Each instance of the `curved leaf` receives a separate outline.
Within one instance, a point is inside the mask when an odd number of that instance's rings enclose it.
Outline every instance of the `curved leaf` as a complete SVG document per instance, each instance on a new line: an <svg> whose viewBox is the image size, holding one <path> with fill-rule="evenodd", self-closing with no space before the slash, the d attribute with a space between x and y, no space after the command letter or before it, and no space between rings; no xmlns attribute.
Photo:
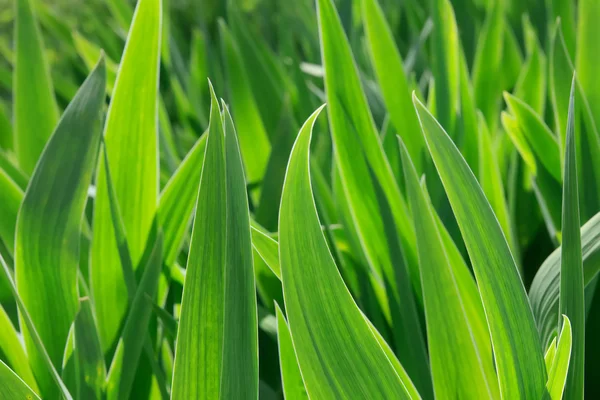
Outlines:
<svg viewBox="0 0 600 400"><path fill-rule="evenodd" d="M15 278L19 293L56 368L61 367L67 336L78 308L77 276L78 272L81 225L89 187L96 162L101 132L98 125L101 108L104 102L105 80L105 67L102 59L81 87L65 112L42 154L27 188L17 221L15 248ZM37 350L32 333L24 329L24 337L33 370L44 397L52 397L56 388L49 375L42 356Z"/></svg>
<svg viewBox="0 0 600 400"><path fill-rule="evenodd" d="M548 372L548 381L546 385L547 391L544 396L545 399L560 400L562 399L567 379L571 357L572 349L572 331L570 322L568 317L564 316L563 327L556 348L555 353L551 367Z"/></svg>
<svg viewBox="0 0 600 400"><path fill-rule="evenodd" d="M0 359L0 397L6 399L28 399L26 400L40 399L38 395L18 376L3 362Z"/></svg>
<svg viewBox="0 0 600 400"><path fill-rule="evenodd" d="M309 118L301 129L293 149L286 173L279 219L280 233L280 258L284 295L290 328L300 367L309 396L324 399L347 399L360 397L383 398L410 398L406 389L347 289L328 249L316 212L309 176L309 149L312 127L321 107Z"/></svg>
<svg viewBox="0 0 600 400"><path fill-rule="evenodd" d="M546 379L546 374L541 346L530 306L514 260L500 226L480 186L450 138L422 103L413 95L414 101L426 141L455 215L471 260L489 325L502 398L510 398L537 399L541 397Z"/></svg>
<svg viewBox="0 0 600 400"><path fill-rule="evenodd" d="M285 399L293 400L302 399L308 399L302 376L299 367L295 351L293 346L291 334L283 313L278 305L276 305L277 329L277 334L282 383Z"/></svg>

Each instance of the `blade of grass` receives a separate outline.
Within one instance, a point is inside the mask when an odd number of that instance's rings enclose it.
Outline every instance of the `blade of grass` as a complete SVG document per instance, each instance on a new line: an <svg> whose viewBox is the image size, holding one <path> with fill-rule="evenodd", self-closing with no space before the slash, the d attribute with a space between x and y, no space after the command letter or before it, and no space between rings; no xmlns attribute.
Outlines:
<svg viewBox="0 0 600 400"><path fill-rule="evenodd" d="M309 149L312 127L321 107L304 124L295 143L287 170L280 212L280 260L285 300L289 324L300 367L309 396L326 399L341 399L361 397L410 398L407 390L366 322L343 281L328 249L320 225L312 196L309 173Z"/></svg>
<svg viewBox="0 0 600 400"><path fill-rule="evenodd" d="M115 189L128 238L133 265L136 269L143 253L157 207L158 189L157 108L161 25L161 0L140 0L137 5L120 65L106 121L104 133ZM105 175L104 160L99 163L93 222L94 227L90 269L91 287L103 350L106 351L114 345L127 307L127 296L111 219Z"/></svg>
<svg viewBox="0 0 600 400"><path fill-rule="evenodd" d="M429 149L449 199L470 256L488 321L493 346L501 396L507 398L539 398L543 393L546 376L541 346L530 306L514 260L498 222L481 188L464 160L447 134L422 103L413 95L414 102Z"/></svg>
<svg viewBox="0 0 600 400"><path fill-rule="evenodd" d="M211 85L211 115L203 167L201 177L183 294L174 365L172 391L172 399L256 398L258 391L257 321L254 276L252 272L252 254L247 195L241 156L231 118L226 108L221 115L216 97Z"/></svg>
<svg viewBox="0 0 600 400"><path fill-rule="evenodd" d="M13 112L15 149L20 167L28 174L32 173L48 139L51 135L59 118L59 111L56 102L48 65L44 55L44 47L41 33L30 0L15 0L16 13L16 20L14 33L16 61L13 76Z"/></svg>
<svg viewBox="0 0 600 400"><path fill-rule="evenodd" d="M583 399L584 391L585 324L585 308L584 287L580 227L575 134L575 107L574 103L575 89L575 76L573 76L570 98L566 137L562 213L562 232L560 289L559 312L570 319L573 330L573 341L565 392L566 399Z"/></svg>
<svg viewBox="0 0 600 400"><path fill-rule="evenodd" d="M308 395L306 391L294 348L290 331L286 320L279 306L276 303L277 329L277 335L281 374L283 392L286 399L294 400L301 399L308 399Z"/></svg>
<svg viewBox="0 0 600 400"><path fill-rule="evenodd" d="M0 168L0 239L7 244L7 249L12 256L14 253L15 231L17 220L18 212L24 196L23 192L19 187L8 175L4 170Z"/></svg>
<svg viewBox="0 0 600 400"><path fill-rule="evenodd" d="M548 372L548 381L546 385L546 392L543 399L562 400L567 381L567 377L570 365L572 350L572 331L570 322L567 316L563 316L562 328L555 355L553 359L552 365Z"/></svg>
<svg viewBox="0 0 600 400"><path fill-rule="evenodd" d="M104 358L98 335L98 331L91 303L88 297L80 300L80 308L75 320L75 351L78 358L79 366L79 388L78 398L101 398L103 391L106 374L106 367L104 362Z"/></svg>
<svg viewBox="0 0 600 400"><path fill-rule="evenodd" d="M77 274L79 259L79 243L82 220L87 199L87 194L96 162L101 134L98 124L101 108L104 102L105 70L102 58L66 110L42 154L24 196L17 221L15 247L15 278L20 295L29 312L53 363L58 368L61 364L68 332L78 309ZM42 355L37 352L32 333L24 329L24 337L31 363L43 396L50 398L56 389L48 372Z"/></svg>
<svg viewBox="0 0 600 400"><path fill-rule="evenodd" d="M495 373L491 354L488 350L490 341L477 341L463 297L457 282L459 277L455 275L445 248L432 211L432 206L421 190L416 170L403 143L400 144L404 175L416 233L427 326L427 334L434 389L437 398L451 398L455 396L469 398L499 398L498 381Z"/></svg>

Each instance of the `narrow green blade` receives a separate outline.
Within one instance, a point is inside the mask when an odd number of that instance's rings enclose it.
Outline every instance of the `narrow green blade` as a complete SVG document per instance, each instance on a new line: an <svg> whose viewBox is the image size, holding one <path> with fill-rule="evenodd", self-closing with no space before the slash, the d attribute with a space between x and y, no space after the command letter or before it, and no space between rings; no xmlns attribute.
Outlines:
<svg viewBox="0 0 600 400"><path fill-rule="evenodd" d="M75 320L75 351L78 358L79 377L78 394L78 398L101 398L103 392L106 373L106 367L104 361L104 357L98 335L98 331L91 303L88 297L80 301L80 308Z"/></svg>
<svg viewBox="0 0 600 400"><path fill-rule="evenodd" d="M276 305L277 327L277 335L281 374L282 383L285 399L293 400L308 399L302 376L299 367L289 327L283 313L278 305Z"/></svg>
<svg viewBox="0 0 600 400"><path fill-rule="evenodd" d="M178 331L172 389L172 399L256 398L258 391L257 316L254 277L252 270L252 252L247 197L242 162L232 121L228 111L224 110L224 127L217 100L211 87L211 116L199 190L182 302L180 323Z"/></svg>
<svg viewBox="0 0 600 400"><path fill-rule="evenodd" d="M295 143L287 170L280 212L280 260L285 300L289 323L300 367L309 396L322 399L379 398L409 398L409 394L377 340L345 285L334 262L321 229L314 203L309 174L309 149L312 127L320 108L304 124Z"/></svg>
<svg viewBox="0 0 600 400"><path fill-rule="evenodd" d="M59 118L59 111L56 102L48 65L44 55L44 48L40 30L32 9L31 0L15 0L16 18L14 37L16 58L13 79L14 140L15 149L20 167L28 174L32 173L48 139L51 135Z"/></svg>
<svg viewBox="0 0 600 400"><path fill-rule="evenodd" d="M15 242L15 231L18 212L24 195L22 191L19 187L1 167L0 170L0 239L7 244L8 250L11 255L13 254L14 250L13 246Z"/></svg>
<svg viewBox="0 0 600 400"><path fill-rule="evenodd" d="M427 144L451 204L470 256L488 321L493 346L501 396L507 398L538 399L542 395L546 378L542 349L529 303L511 252L497 220L480 186L448 135L420 101L413 97Z"/></svg>
<svg viewBox="0 0 600 400"><path fill-rule="evenodd" d="M585 324L585 309L584 286L580 228L579 204L575 134L575 107L574 103L575 87L575 77L573 77L570 98L566 137L562 210L562 233L560 291L559 312L567 317L571 322L573 330L573 342L565 392L566 399L583 399L584 391Z"/></svg>
<svg viewBox="0 0 600 400"><path fill-rule="evenodd" d="M6 399L24 399L31 400L40 398L28 385L5 364L1 359L0 362L0 397Z"/></svg>
<svg viewBox="0 0 600 400"><path fill-rule="evenodd" d="M563 396L567 382L567 377L569 370L572 352L572 331L571 324L567 316L563 316L564 320L562 323L563 327L560 335L551 367L548 372L548 381L546 385L547 392L544 395L544 399L561 400Z"/></svg>
<svg viewBox="0 0 600 400"><path fill-rule="evenodd" d="M432 211L432 206L421 191L416 170L410 159L405 146L401 143L401 151L405 180L416 232L427 327L427 334L434 389L437 398L441 399L458 397L463 398L499 398L498 382L494 369L489 340L480 348L471 325L470 317L464 304L463 296L457 283L459 276L455 275L445 248Z"/></svg>
<svg viewBox="0 0 600 400"><path fill-rule="evenodd" d="M576 65L577 75L591 108L591 113L595 121L596 126L600 126L600 85L598 85L598 74L595 66L600 64L600 42L598 39L600 36L600 25L597 23L600 18L600 3L595 0L581 0L578 5L578 9Z"/></svg>
<svg viewBox="0 0 600 400"><path fill-rule="evenodd" d="M133 266L137 268L143 253L157 207L158 185L157 121L159 60L161 29L161 0L140 0L137 6L117 76L105 125L104 135L115 189L128 238ZM104 162L101 158L98 169L96 196L93 221L94 226L90 271L92 296L95 307L103 350L107 351L116 342L119 329L127 307L127 295L113 229L105 175Z"/></svg>
<svg viewBox="0 0 600 400"><path fill-rule="evenodd" d="M77 276L81 227L88 191L97 157L101 134L98 124L101 108L104 102L105 74L104 63L101 59L66 110L40 158L25 194L17 222L15 248L15 278L19 293L33 321L55 367L60 368L68 333L78 309ZM44 397L51 397L56 394L56 387L49 374L42 355L37 352L32 333L24 329L24 337L33 370Z"/></svg>
<svg viewBox="0 0 600 400"><path fill-rule="evenodd" d="M409 85L404 69L401 57L397 48L391 31L388 25L383 11L377 0L362 0L362 16L364 23L368 47L370 54L385 103L395 128L397 132L405 143L418 171L423 172L422 164L424 155L424 142L422 137L419 133L418 119L411 104Z"/></svg>

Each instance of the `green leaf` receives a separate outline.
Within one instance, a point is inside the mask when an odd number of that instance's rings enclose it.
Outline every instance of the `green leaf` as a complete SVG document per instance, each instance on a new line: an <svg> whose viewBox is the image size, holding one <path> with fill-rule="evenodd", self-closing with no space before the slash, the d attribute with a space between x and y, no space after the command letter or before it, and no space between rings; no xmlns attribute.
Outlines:
<svg viewBox="0 0 600 400"><path fill-rule="evenodd" d="M557 321L560 315L558 311L562 249L559 247L547 258L539 269L532 283L529 293L530 302L535 316L542 343L547 344L551 339L557 328ZM581 243L586 300L590 300L594 295L595 290L594 279L600 270L600 212L581 227Z"/></svg>
<svg viewBox="0 0 600 400"><path fill-rule="evenodd" d="M594 0L581 0L578 6L578 9L576 65L577 75L590 106L592 115L595 121L595 126L600 126L600 87L598 84L598 76L595 66L600 64L600 42L598 39L600 36L600 25L597 23L600 18L600 3Z"/></svg>
<svg viewBox="0 0 600 400"><path fill-rule="evenodd" d="M163 238L160 232L154 242L153 248L136 291L130 307L108 376L106 391L108 399L128 399L132 389L141 354L144 348L149 322L152 315L152 306L147 297L154 299L156 295L162 263Z"/></svg>
<svg viewBox="0 0 600 400"><path fill-rule="evenodd" d="M441 124L453 135L454 130L455 116L458 109L460 76L459 69L459 56L460 42L453 8L450 0L433 0L432 7L434 28L432 34L432 51L433 55L432 66L432 72L435 79L436 99L436 113Z"/></svg>
<svg viewBox="0 0 600 400"><path fill-rule="evenodd" d="M95 319L89 298L85 298L80 301L80 308L75 320L75 351L78 358L79 377L78 394L77 398L101 398L106 374L106 368Z"/></svg>
<svg viewBox="0 0 600 400"><path fill-rule="evenodd" d="M173 265L180 250L185 235L188 231L198 189L206 145L206 139L207 135L203 135L185 157L161 193L157 212L161 228L164 234L164 263L169 267Z"/></svg>
<svg viewBox="0 0 600 400"><path fill-rule="evenodd" d="M157 207L158 189L158 169L157 124L159 57L161 29L161 0L140 0L137 6L119 69L106 121L104 134L115 190L127 235L133 266L137 268L143 253ZM104 162L101 158L98 169L96 201L94 206L93 233L90 274L92 291L102 346L105 352L114 344L127 306L127 294L115 239L106 184Z"/></svg>
<svg viewBox="0 0 600 400"><path fill-rule="evenodd" d="M19 333L16 330L3 307L0 304L0 353L8 364L25 382L30 387L36 392L40 392L30 366L24 346L21 342Z"/></svg>
<svg viewBox="0 0 600 400"><path fill-rule="evenodd" d="M304 399L308 398L299 367L289 327L279 306L276 303L277 329L277 335L281 374L282 385L285 398L291 400Z"/></svg>
<svg viewBox="0 0 600 400"><path fill-rule="evenodd" d="M544 359L547 373L551 371L550 370L553 364L556 354L557 349L556 347L556 343L557 339L555 336L552 341L548 347L545 354Z"/></svg>
<svg viewBox="0 0 600 400"><path fill-rule="evenodd" d="M503 7L503 2L499 1L495 1L488 9L485 21L478 39L472 75L475 98L475 103L485 116L488 125L493 133L495 130L498 109L501 97L502 83L502 79L498 79L496 75L502 68L503 56L503 46L505 25Z"/></svg>
<svg viewBox="0 0 600 400"><path fill-rule="evenodd" d="M400 242L400 249L409 269L412 286L417 298L420 299L421 284L416 261L414 231L409 219L406 205L385 154L362 88L350 47L339 18L331 0L318 0L318 15L322 57L325 73L324 79L329 107L329 122L335 153L335 162L338 169L344 198L348 205L348 223L360 246L357 250L362 251L367 264L375 279L388 285L388 298L391 309L395 310L392 317L392 326L396 347L410 347L410 352L401 352L398 356L419 389L427 398L431 392L431 384L425 352L408 344L419 338L406 337L405 330L417 327L412 319L404 320L400 314L403 305L400 296L410 296L406 291L399 290L395 267L400 266L391 259L397 245L390 242L387 234L393 225ZM381 203L386 203L391 210L391 217L385 226L381 212ZM377 185L383 193L378 196Z"/></svg>
<svg viewBox="0 0 600 400"><path fill-rule="evenodd" d="M546 58L542 51L533 31L532 33L534 40L533 47L525 64L522 68L517 82L515 88L515 96L521 99L533 109L538 115L544 115L545 102L547 93L546 88L547 73Z"/></svg>
<svg viewBox="0 0 600 400"><path fill-rule="evenodd" d="M289 324L307 392L312 397L324 399L341 399L361 397L388 398L410 398L406 389L374 335L340 276L322 233L314 203L309 174L309 149L312 127L321 107L304 124L295 143L287 170L280 212L280 259L284 293Z"/></svg>
<svg viewBox="0 0 600 400"><path fill-rule="evenodd" d="M484 193L490 204L508 242L513 255L518 266L520 263L520 251L517 239L514 233L507 202L501 172L497 161L496 152L492 143L492 138L488 129L483 115L479 112L478 117L479 132L478 136L479 140L479 181Z"/></svg>
<svg viewBox="0 0 600 400"><path fill-rule="evenodd" d="M574 333L573 342L565 392L566 399L583 399L584 385L585 328L585 307L583 270L580 229L580 225L575 134L575 107L574 103L575 89L575 77L573 77L570 98L566 139L564 170L564 178L562 204L562 227L561 270L559 312L567 317L571 322Z"/></svg>
<svg viewBox="0 0 600 400"><path fill-rule="evenodd" d="M199 190L183 294L176 348L172 390L172 399L257 398L258 388L257 315L247 194L241 157L232 120L226 107L221 117L218 103L211 85L211 116Z"/></svg>
<svg viewBox="0 0 600 400"><path fill-rule="evenodd" d="M48 66L44 54L44 48L40 30L34 15L30 0L15 0L16 14L16 20L14 33L16 58L13 79L13 112L15 149L21 168L27 173L32 173L48 139L51 135L58 120L59 114Z"/></svg>
<svg viewBox="0 0 600 400"><path fill-rule="evenodd" d="M98 124L101 109L104 103L105 73L104 63L102 58L66 110L42 154L24 196L17 221L15 247L15 275L19 293L31 316L33 321L55 367L60 367L68 333L78 308L77 278L79 258L79 246L82 220L87 199L87 194L96 162L101 134ZM43 396L52 397L55 387L44 363L43 356L37 352L32 333L24 329L24 337L31 363Z"/></svg>
<svg viewBox="0 0 600 400"><path fill-rule="evenodd" d="M73 400L73 397L72 397L53 364L41 338L36 329L31 317L28 312L26 307L18 292L17 287L12 277L11 272L4 258L0 254L0 263L2 266L5 276L9 283L10 289L16 302L21 320L26 327L31 336L37 351L41 356L45 365L58 389L59 387L61 395L67 400Z"/></svg>
<svg viewBox="0 0 600 400"><path fill-rule="evenodd" d="M504 96L511 112L515 117L520 129L541 163L557 182L562 182L561 171L561 160L558 142L552 132L545 124L540 116L528 105L518 98L506 92L505 91Z"/></svg>
<svg viewBox="0 0 600 400"><path fill-rule="evenodd" d="M259 110L253 95L248 76L236 42L224 23L221 22L219 26L223 48L223 52L226 62L228 82L231 104L236 124L239 128L239 140L246 173L249 183L259 183L262 179L268 162L271 149L268 136L260 116Z"/></svg>
<svg viewBox="0 0 600 400"><path fill-rule="evenodd" d="M19 187L1 167L0 169L0 238L7 246L9 252L12 256L14 250L13 246L15 242L15 231L18 212L24 195L22 191Z"/></svg>
<svg viewBox="0 0 600 400"><path fill-rule="evenodd" d="M270 237L256 228L252 227L251 229L252 237L252 243L254 248L267 265L280 280L281 278L281 272L279 263L278 244L275 240Z"/></svg>
<svg viewBox="0 0 600 400"><path fill-rule="evenodd" d="M417 118L411 103L409 86L400 54L397 48L391 31L388 25L383 11L377 0L362 0L362 16L364 23L368 47L377 78L380 86L381 92L395 129L402 138L405 143L418 171L423 171L424 143L422 136L418 134L419 127Z"/></svg>
<svg viewBox="0 0 600 400"><path fill-rule="evenodd" d="M426 319L429 354L436 398L499 398L498 383L493 364L489 339L478 341L471 326L471 316L467 312L464 299L457 282L460 277L455 275L434 218L432 206L421 191L416 170L402 142L401 152L408 196L410 203L416 234Z"/></svg>
<svg viewBox="0 0 600 400"><path fill-rule="evenodd" d="M40 398L24 381L7 366L4 362L0 360L0 397L7 399L24 399L31 400Z"/></svg>
<svg viewBox="0 0 600 400"><path fill-rule="evenodd" d="M480 186L450 138L425 107L417 98L413 97L426 141L458 223L470 257L488 322L493 346L501 396L505 398L538 398L542 395L546 378L546 374L541 346L530 306L514 260L500 226Z"/></svg>
<svg viewBox="0 0 600 400"><path fill-rule="evenodd" d="M567 383L567 376L569 369L572 351L572 331L571 324L567 316L563 316L564 320L562 324L563 326L557 346L551 367L548 372L548 381L546 385L547 392L544 395L544 399L561 400Z"/></svg>

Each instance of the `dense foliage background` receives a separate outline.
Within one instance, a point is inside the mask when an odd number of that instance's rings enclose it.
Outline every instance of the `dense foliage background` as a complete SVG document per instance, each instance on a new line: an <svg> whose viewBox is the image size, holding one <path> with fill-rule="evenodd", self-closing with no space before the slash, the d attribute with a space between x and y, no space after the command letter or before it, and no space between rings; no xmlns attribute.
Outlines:
<svg viewBox="0 0 600 400"><path fill-rule="evenodd" d="M70 392L75 398L130 398L203 396L279 398L310 395L314 398L386 398L395 388L377 383L398 374L408 397L447 398L532 398L544 392L558 399L550 382L569 368L564 398L600 397L600 300L596 293L600 239L600 108L600 3L596 0L317 0L141 0L134 20L135 0L0 0L0 253L7 274L0 274L0 359L37 393L48 399ZM567 315L574 331L570 356L560 360L561 314ZM354 376L379 375L353 387ZM23 309L28 308L34 328L28 325ZM325 103L321 118L312 113ZM181 301L185 281L188 301Z"/></svg>

